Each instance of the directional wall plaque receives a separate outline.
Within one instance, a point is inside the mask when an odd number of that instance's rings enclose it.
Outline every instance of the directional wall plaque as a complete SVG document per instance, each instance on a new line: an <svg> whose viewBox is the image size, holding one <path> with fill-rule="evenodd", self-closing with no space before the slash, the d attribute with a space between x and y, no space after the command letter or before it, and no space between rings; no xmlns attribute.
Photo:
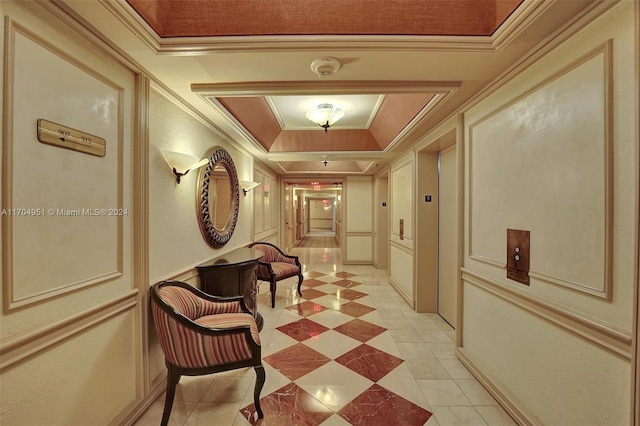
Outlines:
<svg viewBox="0 0 640 426"><path fill-rule="evenodd" d="M58 124L42 119L37 119L37 137L40 142L97 156L104 157L106 154L106 143L105 139Z"/></svg>

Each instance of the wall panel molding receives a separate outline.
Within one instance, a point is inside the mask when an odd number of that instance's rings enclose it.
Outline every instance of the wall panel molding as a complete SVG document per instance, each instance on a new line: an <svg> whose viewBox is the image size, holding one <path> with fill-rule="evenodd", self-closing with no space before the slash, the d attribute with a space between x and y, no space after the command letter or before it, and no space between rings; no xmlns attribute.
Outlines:
<svg viewBox="0 0 640 426"><path fill-rule="evenodd" d="M87 76L113 90L117 95L117 143L115 147L116 165L115 176L116 198L115 205L105 206L85 206L91 208L95 207L124 208L123 199L124 170L123 157L124 129L124 88L86 64L36 34L26 27L5 16L5 44L6 60L4 66L5 77L3 86L5 101L3 105L4 125L2 151L3 162L2 181L2 201L3 209L20 209L32 206L16 206L13 199L14 181L14 118L16 73L20 70L15 70L17 49L16 40L18 35L42 48L44 52L50 53L68 65L76 68ZM14 220L12 215L2 215L3 284L4 308L6 313L16 309L54 298L66 293L113 280L123 276L124 216L119 215L116 219L114 240L116 255L114 263L107 266L102 265L103 272L89 273L75 281L32 290L22 295L15 286ZM32 218L44 220L45 216L55 216L48 211L60 208L73 208L81 206L60 206L42 205L42 217Z"/></svg>
<svg viewBox="0 0 640 426"><path fill-rule="evenodd" d="M148 393L150 380L149 363L149 341L148 324L150 316L147 295L149 280L149 143L148 125L149 121L149 104L150 78L140 72L136 76L135 112L134 126L135 132L134 138L133 201L135 208L133 213L134 245L134 285L139 291L140 308L137 313L138 338L137 343L139 347L137 363L137 370L143 373L137 377L137 392L138 398Z"/></svg>
<svg viewBox="0 0 640 426"><path fill-rule="evenodd" d="M85 311L30 333L25 334L11 340L4 342L0 345L0 373L18 363L25 362L31 357L38 354L59 343L71 338L96 325L103 323L116 316L135 308L138 304L137 298L139 291L135 288L118 297Z"/></svg>
<svg viewBox="0 0 640 426"><path fill-rule="evenodd" d="M632 340L630 332L619 329L609 324L566 307L541 300L510 287L491 278L462 267L462 281L480 288L520 308L529 313L539 317L614 354L627 360L631 359L631 348Z"/></svg>
<svg viewBox="0 0 640 426"><path fill-rule="evenodd" d="M501 269L506 269L505 259L498 259L490 254L478 252L474 244L474 217L473 213L474 197L474 157L473 152L474 138L480 126L502 113L518 114L514 109L518 107L518 103L537 94L543 93L543 89L560 78L566 76L580 67L601 56L603 64L602 77L603 99L603 112L602 123L604 130L602 137L602 154L601 171L603 175L603 193L597 195L602 196L602 220L603 238L600 243L603 251L600 261L602 262L602 275L601 286L575 280L566 276L566 272L561 271L535 270L533 263L529 276L540 281L611 301L613 282L613 129L613 81L612 77L613 63L612 55L613 41L609 40L560 69L519 96L500 106L468 125L469 163L469 188L468 195L470 215L467 219L468 238L467 255L470 259ZM559 112L561 119L564 112Z"/></svg>
<svg viewBox="0 0 640 426"><path fill-rule="evenodd" d="M391 239L389 241L389 245L392 247L397 248L413 256L414 252L414 251L413 247L395 240Z"/></svg>
<svg viewBox="0 0 640 426"><path fill-rule="evenodd" d="M343 264L373 264L373 232L345 232L345 242L343 250ZM358 250L357 253L362 253L365 251L363 245L369 250L365 257L358 258L353 256L353 247L357 246L360 246L363 250ZM349 249L349 245L351 245L351 249Z"/></svg>

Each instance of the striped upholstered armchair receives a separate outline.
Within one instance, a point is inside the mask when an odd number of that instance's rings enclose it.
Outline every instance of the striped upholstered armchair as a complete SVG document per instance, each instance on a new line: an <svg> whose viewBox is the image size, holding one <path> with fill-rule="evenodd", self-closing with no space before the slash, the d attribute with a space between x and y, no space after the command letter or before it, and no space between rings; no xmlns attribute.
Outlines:
<svg viewBox="0 0 640 426"><path fill-rule="evenodd" d="M177 281L162 281L151 287L151 305L153 317L159 341L164 354L168 373L166 397L161 426L167 425L172 407L176 386L182 375L194 376L203 375L246 367L254 367L257 376L254 392L254 403L259 418L264 417L259 403L260 393L265 381L265 372L261 362L261 349L259 332L253 317L244 302L243 296L227 298L222 298L209 295L185 283Z"/></svg>
<svg viewBox="0 0 640 426"><path fill-rule="evenodd" d="M301 286L303 281L302 268L297 256L293 256L286 254L275 245L265 242L253 242L247 246L261 251L265 254L259 261L257 272L257 279L270 282L271 302L272 308L275 306L276 282L294 276L298 276L298 284L297 291L301 297Z"/></svg>

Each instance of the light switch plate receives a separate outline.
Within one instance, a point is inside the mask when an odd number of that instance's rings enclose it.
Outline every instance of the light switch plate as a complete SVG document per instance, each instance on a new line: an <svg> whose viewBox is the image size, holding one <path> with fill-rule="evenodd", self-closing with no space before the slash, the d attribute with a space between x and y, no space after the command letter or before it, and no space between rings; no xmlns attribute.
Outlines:
<svg viewBox="0 0 640 426"><path fill-rule="evenodd" d="M525 285L530 285L529 271L530 265L530 231L521 230L507 229L507 278L516 281Z"/></svg>

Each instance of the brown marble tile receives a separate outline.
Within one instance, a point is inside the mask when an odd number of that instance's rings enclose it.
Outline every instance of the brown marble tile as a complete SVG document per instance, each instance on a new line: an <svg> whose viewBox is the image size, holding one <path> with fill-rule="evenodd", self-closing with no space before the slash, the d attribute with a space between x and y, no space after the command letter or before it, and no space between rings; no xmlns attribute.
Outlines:
<svg viewBox="0 0 640 426"><path fill-rule="evenodd" d="M307 289L305 289L301 291L302 295L302 298L309 300L319 297L325 296L326 294L327 293L311 288Z"/></svg>
<svg viewBox="0 0 640 426"><path fill-rule="evenodd" d="M241 415L253 425L270 426L290 426L305 425L314 426L320 424L334 414L332 410L325 406L319 401L294 383L291 383L260 399L260 404L264 414L264 418L259 420L255 414L255 408L254 403L240 410Z"/></svg>
<svg viewBox="0 0 640 426"><path fill-rule="evenodd" d="M308 272L304 272L303 276L304 274L305 279L309 278L313 279L314 278L320 277L325 275L327 274L315 271L306 271Z"/></svg>
<svg viewBox="0 0 640 426"><path fill-rule="evenodd" d="M306 287L311 288L327 284L326 282L321 281L314 279L305 279L303 282L303 287Z"/></svg>
<svg viewBox="0 0 640 426"><path fill-rule="evenodd" d="M278 327L276 329L299 341L305 340L309 338L314 337L330 329L306 318Z"/></svg>
<svg viewBox="0 0 640 426"><path fill-rule="evenodd" d="M264 358L263 360L288 378L293 381L303 376L329 362L331 359L314 350L303 344L299 343Z"/></svg>
<svg viewBox="0 0 640 426"><path fill-rule="evenodd" d="M403 360L365 344L363 344L335 359L335 361L363 376L375 382L376 382L393 370L403 362Z"/></svg>
<svg viewBox="0 0 640 426"><path fill-rule="evenodd" d="M300 303L286 307L285 309L292 311L303 317L305 317L316 314L328 309L328 308L313 302L309 301L304 302ZM322 295L326 295L323 292Z"/></svg>
<svg viewBox="0 0 640 426"><path fill-rule="evenodd" d="M334 330L360 341L365 342L387 330L384 328L359 319L354 319L354 320L334 328Z"/></svg>
<svg viewBox="0 0 640 426"><path fill-rule="evenodd" d="M375 308L360 304L356 302L352 302L344 304L339 306L338 310L343 313L350 315L354 317L359 317L375 310Z"/></svg>
<svg viewBox="0 0 640 426"><path fill-rule="evenodd" d="M351 273L343 271L335 274L337 277L344 278L350 278L358 275Z"/></svg>
<svg viewBox="0 0 640 426"><path fill-rule="evenodd" d="M367 294L359 291L348 289L344 289L339 291L339 297L342 299L354 300L367 296ZM338 291L334 295L338 296Z"/></svg>
<svg viewBox="0 0 640 426"><path fill-rule="evenodd" d="M342 279L344 280L337 281L332 283L332 284L337 285L344 288L348 288L358 286L363 284L355 282L347 279Z"/></svg>
<svg viewBox="0 0 640 426"><path fill-rule="evenodd" d="M341 417L353 425L374 426L403 425L422 425L431 417L432 413L418 406L381 386L375 384L357 397L338 412Z"/></svg>

